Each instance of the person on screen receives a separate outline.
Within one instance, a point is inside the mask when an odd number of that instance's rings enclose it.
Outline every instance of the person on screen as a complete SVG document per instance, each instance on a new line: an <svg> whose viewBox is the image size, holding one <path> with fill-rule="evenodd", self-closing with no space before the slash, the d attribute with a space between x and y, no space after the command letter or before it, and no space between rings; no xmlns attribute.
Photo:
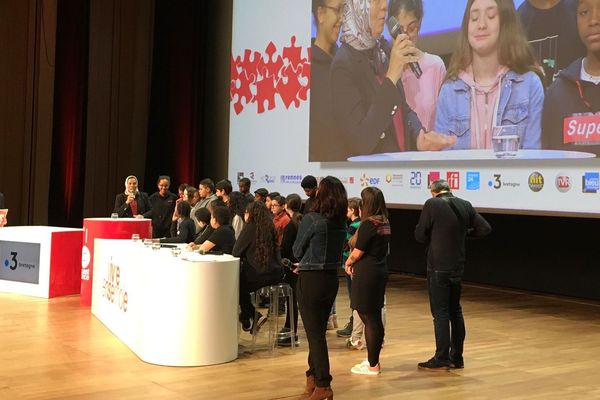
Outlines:
<svg viewBox="0 0 600 400"><path fill-rule="evenodd" d="M0 215L0 227L2 227L6 225L7 223L7 219L5 215ZM3 193L0 192L0 209L6 208L5 207L4 201L4 197Z"/></svg>
<svg viewBox="0 0 600 400"><path fill-rule="evenodd" d="M381 36L384 29L387 5L385 0L349 0L344 3L343 21L341 31L341 46L334 58L331 69L331 81L332 101L335 121L343 132L348 149L348 156L362 155L387 152L396 152L414 149L423 150L440 150L455 143L454 137L426 131L415 112L408 106L400 79L409 62L418 62L418 51L406 34L398 34L391 47Z"/></svg>
<svg viewBox="0 0 600 400"><path fill-rule="evenodd" d="M152 219L152 233L154 238L160 238L169 236L172 221L171 219L172 215L175 210L177 195L169 191L171 181L169 176L163 175L158 177L157 185L158 191L152 194L149 198L151 206L151 210L145 213L144 217Z"/></svg>
<svg viewBox="0 0 600 400"><path fill-rule="evenodd" d="M257 312L255 320L255 309L249 294L265 286L276 284L281 281L283 274L280 262L280 257L275 230L270 213L263 202L255 201L248 204L245 213L246 223L240 236L233 247L232 256L240 258L240 276L239 299L240 311L239 320L244 331L251 331L255 333L267 319Z"/></svg>
<svg viewBox="0 0 600 400"><path fill-rule="evenodd" d="M512 0L469 0L463 18L457 47L452 56L445 80L440 92L436 113L436 130L457 139L455 145L450 149L491 149L495 127L503 125L516 125L520 142L520 149L539 149L541 145L541 118L544 94L538 67L523 33Z"/></svg>
<svg viewBox="0 0 600 400"><path fill-rule="evenodd" d="M113 213L117 213L120 218L142 218L145 213L151 210L151 205L147 193L138 190L138 180L135 176L131 175L125 179L125 191L116 195Z"/></svg>
<svg viewBox="0 0 600 400"><path fill-rule="evenodd" d="M176 205L177 212L180 217L180 223L176 225L172 223L170 237L160 239L160 243L189 243L194 240L196 231L194 222L190 216L190 214L192 207L187 201L183 201Z"/></svg>
<svg viewBox="0 0 600 400"><path fill-rule="evenodd" d="M312 12L316 29L316 37L312 40L311 53L311 83L309 131L309 161L335 161L346 160L347 156L346 142L340 130L333 119L330 78L331 63L337 50L337 44L342 18L344 0L312 0Z"/></svg>
<svg viewBox="0 0 600 400"><path fill-rule="evenodd" d="M577 23L579 35L587 50L586 56L575 61L568 67L560 72L557 78L547 90L542 121L544 148L577 151L592 152L600 156L600 0L580 0L578 4Z"/></svg>
<svg viewBox="0 0 600 400"><path fill-rule="evenodd" d="M465 335L465 325L460 303L461 293L461 280L464 272L465 254L465 241L467 237L483 237L491 232L490 224L472 207L470 202L454 196L447 181L443 180L435 180L430 184L431 197L425 203L421 213L414 234L417 241L426 245L427 251L427 281L431 311L433 318L436 348L434 356L427 361L418 363L418 369L433 371L464 368L463 350Z"/></svg>
<svg viewBox="0 0 600 400"><path fill-rule="evenodd" d="M418 78L410 68L406 68L402 74L401 79L405 91L407 104L414 110L424 127L428 130L433 130L435 123L435 113L438 94L446 73L446 69L443 61L439 56L420 51L416 54L420 57L418 62L423 74ZM424 13L422 0L390 0L388 11L389 15L395 16L402 28L401 30L407 34L409 39L413 43L417 43Z"/></svg>
<svg viewBox="0 0 600 400"><path fill-rule="evenodd" d="M517 12L524 29L527 38L530 42L538 63L543 67L547 84L552 83L556 73L569 65L577 59L585 55L585 48L577 34L576 19L577 0L525 0L519 7Z"/></svg>

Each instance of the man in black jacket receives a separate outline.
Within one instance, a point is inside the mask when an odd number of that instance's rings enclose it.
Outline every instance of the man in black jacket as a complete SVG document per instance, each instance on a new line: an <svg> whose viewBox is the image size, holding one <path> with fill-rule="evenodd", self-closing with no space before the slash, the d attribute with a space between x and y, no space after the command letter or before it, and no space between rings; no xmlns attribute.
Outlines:
<svg viewBox="0 0 600 400"><path fill-rule="evenodd" d="M464 269L465 257L465 237L481 237L490 233L491 228L488 222L478 214L468 201L453 196L446 180L435 180L430 187L432 198L425 202L415 233L416 241L427 244L427 278L431 312L433 316L436 342L436 351L434 357L427 361L418 364L419 369L434 370L446 370L450 368L464 368L463 347L465 335L465 326L460 303L461 289L461 281Z"/></svg>

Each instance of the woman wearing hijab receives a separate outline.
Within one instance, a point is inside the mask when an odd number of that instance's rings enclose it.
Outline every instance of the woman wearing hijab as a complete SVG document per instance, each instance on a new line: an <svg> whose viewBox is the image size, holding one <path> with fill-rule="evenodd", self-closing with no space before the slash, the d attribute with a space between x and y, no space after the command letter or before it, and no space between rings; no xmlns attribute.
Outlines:
<svg viewBox="0 0 600 400"><path fill-rule="evenodd" d="M147 193L138 190L138 180L135 176L131 175L125 179L125 191L116 195L115 204L113 212L118 214L120 218L143 218L145 213L149 212L152 208Z"/></svg>
<svg viewBox="0 0 600 400"><path fill-rule="evenodd" d="M331 74L332 99L335 120L344 133L350 155L354 155L411 150L440 150L455 143L456 138L444 136L434 132L426 132L416 114L407 104L400 79L409 62L418 62L418 51L406 34L399 34L393 42L391 49L381 36L384 29L387 5L385 0L349 0L344 3L341 37L342 43L333 60Z"/></svg>

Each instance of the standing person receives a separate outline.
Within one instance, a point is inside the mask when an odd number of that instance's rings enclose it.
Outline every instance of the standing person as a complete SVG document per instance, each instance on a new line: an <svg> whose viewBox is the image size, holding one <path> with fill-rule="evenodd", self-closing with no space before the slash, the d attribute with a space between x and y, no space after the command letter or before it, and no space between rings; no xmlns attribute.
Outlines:
<svg viewBox="0 0 600 400"><path fill-rule="evenodd" d="M399 34L394 41L391 48L382 36L384 28L387 8L386 0L346 0L344 4L341 38L342 45L336 53L331 68L331 88L334 119L344 135L349 156L410 150L439 150L454 144L455 139L432 131L426 132L418 117L408 105L400 79L405 68L409 63L418 61L417 50L406 34Z"/></svg>
<svg viewBox="0 0 600 400"><path fill-rule="evenodd" d="M269 193L267 189L265 188L260 188L254 191L254 201L260 201L264 203L266 203L266 198Z"/></svg>
<svg viewBox="0 0 600 400"><path fill-rule="evenodd" d="M446 69L442 59L438 56L418 50L417 55L419 59L418 63L423 74L418 78L410 68L405 68L402 74L401 79L406 95L406 100L411 109L416 113L426 130L432 130L435 125L435 113L437 100L440 88L444 80ZM403 31L412 43L417 43L424 14L422 0L390 0L388 14L396 17Z"/></svg>
<svg viewBox="0 0 600 400"><path fill-rule="evenodd" d="M254 197L250 191L251 185L251 181L250 179L246 177L242 177L238 182L239 192L241 192L247 199L247 203L254 201Z"/></svg>
<svg viewBox="0 0 600 400"><path fill-rule="evenodd" d="M560 71L585 54L585 48L577 34L576 22L577 6L578 0L526 0L519 7L517 11L528 41L530 41L539 62L544 69L546 75L545 79L548 84L552 83L554 76Z"/></svg>
<svg viewBox="0 0 600 400"><path fill-rule="evenodd" d="M591 134L580 128L583 120L600 127L600 41L598 37L600 30L600 0L581 0L579 4L577 20L579 35L587 50L586 56L575 61L571 65L560 72L557 78L547 90L542 121L544 148L563 150L592 152L600 156L600 134L597 129Z"/></svg>
<svg viewBox="0 0 600 400"><path fill-rule="evenodd" d="M293 255L293 245L297 237L298 227L302 218L300 211L302 204L302 200L298 194L290 194L285 199L285 212L289 215L290 221L284 228L281 246L281 257L290 260L291 264L288 268L284 268L284 276L283 281L289 284L293 291L294 295L294 299L293 304L287 306L292 308L292 313L294 326L296 330L296 334L295 341L298 342L297 330L298 332L298 310L297 287L298 272L294 269L299 260ZM286 315L286 320L281 333L288 333L291 327L290 315L289 311ZM291 346L291 337L278 338L278 345L283 346Z"/></svg>
<svg viewBox="0 0 600 400"><path fill-rule="evenodd" d="M384 338L384 327L382 319L382 311L388 272L386 260L389 250L389 240L391 232L384 196L380 189L373 187L367 187L361 191L361 223L356 235L356 240L353 244L353 249L345 263L346 273L352 277L351 308L356 310L365 327L365 337L367 345L368 359L364 362L355 365L350 371L355 374L368 375L379 375L380 369L379 358Z"/></svg>
<svg viewBox="0 0 600 400"><path fill-rule="evenodd" d="M436 130L456 139L456 145L450 149L492 149L493 127L507 125L516 125L521 149L539 149L541 145L541 118L544 95L542 83L538 74L539 68L524 35L514 7L513 0L469 0L463 18L457 47L452 56L444 84L442 86L438 100L436 114Z"/></svg>
<svg viewBox="0 0 600 400"><path fill-rule="evenodd" d="M311 400L333 398L333 393L330 385L331 379L326 336L327 320L338 290L337 271L340 265L345 238L345 225L347 206L347 196L346 189L338 178L326 176L319 184L312 211L304 215L299 227L297 237L293 247L294 256L299 259L298 298L300 311L307 337L309 348L307 377L305 394L309 395Z"/></svg>
<svg viewBox="0 0 600 400"><path fill-rule="evenodd" d="M276 230L278 246L281 246L282 241L285 228L290 222L290 217L285 210L286 200L283 196L276 196L271 199L271 203L270 205L273 216L273 222Z"/></svg>
<svg viewBox="0 0 600 400"><path fill-rule="evenodd" d="M302 210L301 210L304 215L312 211L312 205L316 197L318 184L316 178L311 175L306 175L301 182L301 186L303 189L305 194L308 198L304 202Z"/></svg>
<svg viewBox="0 0 600 400"><path fill-rule="evenodd" d="M342 267L345 268L345 263L350 254L349 242L350 240L357 230L360 224L360 198L354 198L349 198L347 213L348 223L346 235L346 245L343 254L343 263ZM348 338L352 335L353 327L353 311L351 307L349 321L344 328L337 330L336 332L338 337ZM352 279L350 275L346 275L347 288L349 297L351 298Z"/></svg>
<svg viewBox="0 0 600 400"><path fill-rule="evenodd" d="M446 180L435 180L430 187L432 197L426 201L415 230L415 237L417 241L427 245L427 279L431 312L433 317L436 343L435 355L429 360L418 364L418 369L433 370L446 370L450 368L464 368L463 349L465 334L465 326L460 302L461 292L461 281L464 270L466 237L481 237L491 233L491 228L487 221L479 215L468 201L453 196Z"/></svg>
<svg viewBox="0 0 600 400"><path fill-rule="evenodd" d="M312 40L311 53L311 92L309 130L309 161L345 161L348 153L343 135L333 118L332 100L330 80L330 71L333 58L337 50L337 44L343 13L343 0L312 0L312 12L316 29L316 37Z"/></svg>
<svg viewBox="0 0 600 400"><path fill-rule="evenodd" d="M282 277L281 260L278 246L277 246L275 230L270 213L263 202L256 201L248 204L245 213L246 223L240 235L233 248L232 255L240 258L240 287L239 294L240 314L239 319L243 330L256 332L266 320L259 312L255 321L255 308L249 295L262 287L279 283Z"/></svg>
<svg viewBox="0 0 600 400"><path fill-rule="evenodd" d="M113 213L117 213L120 218L143 218L143 215L151 209L150 202L147 193L138 190L138 180L135 176L131 175L125 179L125 191L116 195Z"/></svg>
<svg viewBox="0 0 600 400"><path fill-rule="evenodd" d="M152 219L152 233L154 238L161 238L169 236L172 221L171 218L174 211L177 199L177 195L169 191L171 181L169 176L163 175L158 178L157 183L158 191L154 193L148 198L151 205L151 210L145 213L144 217Z"/></svg>

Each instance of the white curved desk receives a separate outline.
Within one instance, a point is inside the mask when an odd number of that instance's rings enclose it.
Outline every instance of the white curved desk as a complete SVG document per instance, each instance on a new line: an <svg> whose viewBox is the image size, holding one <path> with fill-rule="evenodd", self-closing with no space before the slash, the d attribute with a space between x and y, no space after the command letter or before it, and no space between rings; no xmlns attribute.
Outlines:
<svg viewBox="0 0 600 400"><path fill-rule="evenodd" d="M130 240L95 239L95 275L92 294L92 313L142 360L150 363L171 366L195 366L216 364L231 361L237 358L238 346L239 259L228 255L218 256L196 256L194 262L171 256L170 249L153 250Z"/></svg>
<svg viewBox="0 0 600 400"><path fill-rule="evenodd" d="M360 162L383 162L406 161L428 161L447 160L451 161L468 160L495 160L508 161L516 159L524 160L549 159L571 159L592 158L597 156L592 153L574 151L522 149L518 151L517 156L513 158L500 159L495 156L492 150L458 150L436 151L413 151L389 153L383 153L350 157L347 161Z"/></svg>

